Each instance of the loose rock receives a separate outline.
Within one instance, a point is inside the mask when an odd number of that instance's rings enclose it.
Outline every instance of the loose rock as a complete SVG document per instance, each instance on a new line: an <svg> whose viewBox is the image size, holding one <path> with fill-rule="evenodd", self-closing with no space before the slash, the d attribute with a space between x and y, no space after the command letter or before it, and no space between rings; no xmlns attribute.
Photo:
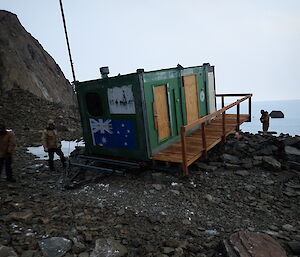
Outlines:
<svg viewBox="0 0 300 257"><path fill-rule="evenodd" d="M59 237L53 237L51 238L45 239L39 242L39 245L44 255L44 256L51 257L59 257L63 256L70 250L72 246L72 242L69 240L65 238Z"/></svg>
<svg viewBox="0 0 300 257"><path fill-rule="evenodd" d="M96 242L95 248L91 254L90 257L108 257L106 256L115 257L120 257L125 256L127 255L127 251L126 247L125 247L118 242L112 239L97 239Z"/></svg>

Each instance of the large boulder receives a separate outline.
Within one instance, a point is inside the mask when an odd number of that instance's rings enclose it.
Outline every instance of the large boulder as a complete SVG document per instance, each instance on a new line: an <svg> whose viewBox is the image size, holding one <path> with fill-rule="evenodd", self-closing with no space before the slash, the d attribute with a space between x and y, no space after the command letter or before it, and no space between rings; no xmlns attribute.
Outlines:
<svg viewBox="0 0 300 257"><path fill-rule="evenodd" d="M284 118L284 115L282 111L274 111L274 110L270 113L270 117L273 118Z"/></svg>
<svg viewBox="0 0 300 257"><path fill-rule="evenodd" d="M278 241L266 234L251 232L245 232L241 231L233 234L230 236L229 240L223 240L224 251L227 257L256 257L258 256L287 257L285 250L281 246Z"/></svg>

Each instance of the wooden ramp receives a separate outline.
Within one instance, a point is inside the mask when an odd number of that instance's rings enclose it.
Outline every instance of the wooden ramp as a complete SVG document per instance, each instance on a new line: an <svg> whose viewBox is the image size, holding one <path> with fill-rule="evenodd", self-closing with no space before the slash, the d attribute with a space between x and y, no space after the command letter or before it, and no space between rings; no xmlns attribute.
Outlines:
<svg viewBox="0 0 300 257"><path fill-rule="evenodd" d="M184 175L189 175L188 167L198 159L203 156L207 156L207 151L211 149L220 142L225 140L228 135L237 131L238 131L241 124L251 119L251 102L250 100L252 95L250 94L232 104L227 106L216 112L199 119L191 124L181 127L181 140L162 151L152 157L153 161L162 161L168 163L178 163L182 165ZM249 99L249 114L239 114L239 104L247 99ZM237 114L226 114L225 111L237 105ZM222 105L224 105L224 101L222 101Z"/></svg>

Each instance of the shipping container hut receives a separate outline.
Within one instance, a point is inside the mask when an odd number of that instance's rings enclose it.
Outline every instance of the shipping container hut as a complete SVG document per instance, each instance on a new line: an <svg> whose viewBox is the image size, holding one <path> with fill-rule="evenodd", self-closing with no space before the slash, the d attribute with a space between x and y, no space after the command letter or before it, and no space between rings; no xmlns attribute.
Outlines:
<svg viewBox="0 0 300 257"><path fill-rule="evenodd" d="M140 68L136 73L109 77L104 72L101 79L80 82L76 82L76 90L81 118L86 151L87 155L102 155L144 161L151 160L152 156L161 151L180 139L180 128L210 113L216 111L214 67L209 64L204 64L200 66L185 68L179 65L174 68L158 70L146 72Z"/></svg>

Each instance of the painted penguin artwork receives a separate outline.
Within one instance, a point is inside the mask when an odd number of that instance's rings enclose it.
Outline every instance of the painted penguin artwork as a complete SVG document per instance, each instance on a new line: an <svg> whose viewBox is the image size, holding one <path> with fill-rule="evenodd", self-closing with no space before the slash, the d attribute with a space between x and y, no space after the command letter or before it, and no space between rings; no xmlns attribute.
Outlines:
<svg viewBox="0 0 300 257"><path fill-rule="evenodd" d="M132 89L132 85L125 85L127 86L109 88L107 93L108 97L110 113L113 114L135 114L135 107L133 94Z"/></svg>

